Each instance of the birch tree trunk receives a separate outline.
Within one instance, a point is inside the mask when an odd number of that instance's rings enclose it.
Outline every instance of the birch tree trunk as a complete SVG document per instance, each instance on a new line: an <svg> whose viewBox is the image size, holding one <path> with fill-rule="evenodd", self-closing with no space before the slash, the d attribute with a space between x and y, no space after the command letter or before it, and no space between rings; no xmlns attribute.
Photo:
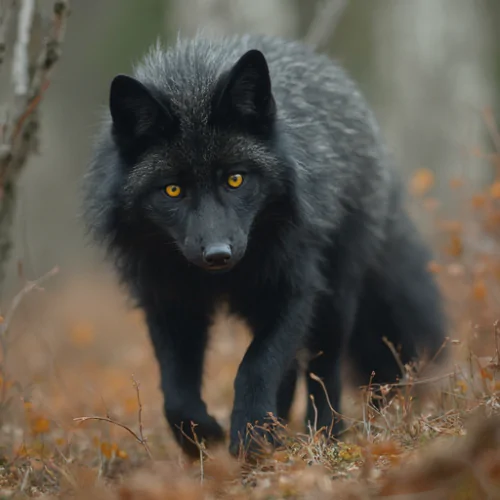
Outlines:
<svg viewBox="0 0 500 500"><path fill-rule="evenodd" d="M250 32L255 32L285 36L295 36L298 29L298 13L293 0L188 0L172 0L167 11L167 31L175 38L178 32L183 36L193 36L200 28L209 36L220 34L226 34Z"/></svg>
<svg viewBox="0 0 500 500"><path fill-rule="evenodd" d="M380 110L386 136L401 166L406 174L423 167L434 170L439 198L448 205L447 190L439 187L446 187L451 177L460 175L476 186L486 180L490 173L484 162L473 156L470 150L483 146L486 135L481 109L494 105L493 46L484 0L420 0L416 1L384 0L378 2L373 10L374 20L374 69L377 88L377 106Z"/></svg>
<svg viewBox="0 0 500 500"><path fill-rule="evenodd" d="M1 59L4 66L9 62L10 70L4 67L4 76L10 78L10 85L5 85L0 123L0 294L4 284L6 273L6 264L10 256L12 245L12 229L16 204L16 190L18 179L28 160L37 150L39 131L39 106L50 83L51 71L59 59L65 31L66 20L69 13L69 0L54 0L51 5L51 20L47 23L43 14L48 8L47 4L42 5L36 0L17 1L3 2L0 8L0 33Z"/></svg>

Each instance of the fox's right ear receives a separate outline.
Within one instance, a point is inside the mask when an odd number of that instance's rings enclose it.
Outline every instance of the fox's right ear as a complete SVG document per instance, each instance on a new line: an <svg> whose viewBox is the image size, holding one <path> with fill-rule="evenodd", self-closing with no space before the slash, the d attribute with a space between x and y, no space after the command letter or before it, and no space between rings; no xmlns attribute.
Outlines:
<svg viewBox="0 0 500 500"><path fill-rule="evenodd" d="M115 132L119 135L132 139L146 136L156 132L166 132L172 128L174 121L172 115L165 105L159 102L142 83L131 77L124 75L118 75L112 80L109 97L109 107Z"/></svg>

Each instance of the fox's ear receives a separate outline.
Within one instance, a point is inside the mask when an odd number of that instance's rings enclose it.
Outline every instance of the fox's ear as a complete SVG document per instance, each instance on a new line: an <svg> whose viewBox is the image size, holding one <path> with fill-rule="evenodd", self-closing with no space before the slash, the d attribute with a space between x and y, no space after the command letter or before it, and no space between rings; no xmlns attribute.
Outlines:
<svg viewBox="0 0 500 500"><path fill-rule="evenodd" d="M222 115L250 120L257 124L269 124L275 116L276 108L271 86L271 82L268 65L264 55L261 51L253 49L246 52L235 64L227 74L222 77L218 84L214 98L214 111L216 115Z"/></svg>
<svg viewBox="0 0 500 500"><path fill-rule="evenodd" d="M140 138L155 132L167 132L173 125L173 118L167 107L158 101L141 82L131 77L124 75L118 75L113 80L111 84L109 98L109 108L113 122L114 130L120 135L131 139L136 138Z"/></svg>

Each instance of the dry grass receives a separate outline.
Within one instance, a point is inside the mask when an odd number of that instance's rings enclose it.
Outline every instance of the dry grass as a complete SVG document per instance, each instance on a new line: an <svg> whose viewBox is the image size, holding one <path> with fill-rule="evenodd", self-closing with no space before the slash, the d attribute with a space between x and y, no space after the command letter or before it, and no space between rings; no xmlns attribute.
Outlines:
<svg viewBox="0 0 500 500"><path fill-rule="evenodd" d="M436 273L448 301L453 324L449 337L454 359L439 374L411 375L389 398L389 386L381 389L386 398L380 411L372 405L373 388L346 391L344 409L348 429L343 441L326 447L314 430L300 428L306 399L302 380L289 429L282 428L285 446L252 468L229 457L226 449L200 450L200 459L191 463L181 455L164 421L158 371L141 314L126 308L126 300L109 276L47 277L47 290L40 294L41 283L25 283L2 322L0 334L0 499L29 497L93 499L276 499L280 498L327 499L418 498L445 499L500 498L500 331L498 301L500 289L500 174L483 193L471 193L465 179L452 179L449 186L460 208L458 220L447 220L432 193L434 177L427 170L417 172L409 185L417 208L432 229L439 255L428 271ZM245 327L232 319L217 322L207 362L204 393L210 412L228 429L234 376L249 339ZM500 164L498 155L483 155L497 170Z"/></svg>

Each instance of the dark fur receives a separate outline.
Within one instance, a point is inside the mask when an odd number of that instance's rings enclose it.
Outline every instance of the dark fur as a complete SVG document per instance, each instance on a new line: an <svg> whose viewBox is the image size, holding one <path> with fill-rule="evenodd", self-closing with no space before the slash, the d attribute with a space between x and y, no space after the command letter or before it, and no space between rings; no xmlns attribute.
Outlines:
<svg viewBox="0 0 500 500"><path fill-rule="evenodd" d="M430 255L404 210L400 186L381 141L376 121L355 84L332 61L303 44L270 37L244 36L211 41L201 38L179 42L167 51L155 46L135 71L135 80L119 77L112 84L109 113L106 117L85 182L85 211L89 228L110 252L121 276L144 310L160 368L166 416L178 441L188 453L197 453L176 427L182 425L189 435L191 421L196 422L198 435L209 440L223 440L223 430L207 412L200 394L204 353L212 313L220 300L228 300L232 312L246 319L255 334L237 373L230 434L230 449L235 453L249 423L262 422L269 411L285 419L292 403L297 375L296 352L303 347L322 355L311 358L308 369L323 379L334 407L340 410L340 360L348 354L366 384L375 369L375 381L391 382L400 374L393 356L381 339L384 335L401 348L402 360L407 363L425 349L432 356L443 343L445 326L438 289L426 268ZM203 267L203 250L222 243L232 245L232 266L224 273L213 273ZM333 418L320 385L308 378L309 390L315 396L319 426L330 426ZM224 184L229 172L243 172L247 176L240 189L230 190ZM172 181L181 185L186 196L169 200L163 189ZM314 410L309 402L307 417L311 421Z"/></svg>

